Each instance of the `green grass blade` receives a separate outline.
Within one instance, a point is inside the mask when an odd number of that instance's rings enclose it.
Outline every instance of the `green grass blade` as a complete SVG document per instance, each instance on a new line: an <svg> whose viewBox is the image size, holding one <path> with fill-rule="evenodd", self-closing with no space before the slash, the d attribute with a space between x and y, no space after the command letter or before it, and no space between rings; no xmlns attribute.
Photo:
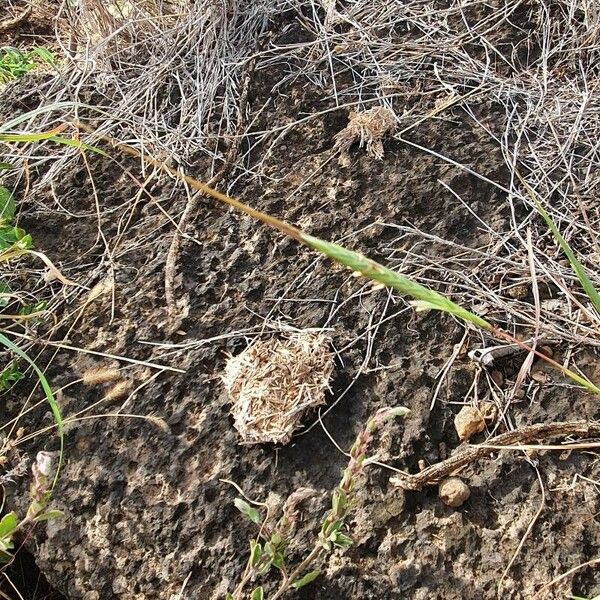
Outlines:
<svg viewBox="0 0 600 600"><path fill-rule="evenodd" d="M79 149L84 149L89 151L100 155L105 157L109 157L109 154L99 148L89 144L84 143L80 141L62 137L58 136L54 136L49 138L50 141Z"/></svg>
<svg viewBox="0 0 600 600"><path fill-rule="evenodd" d="M582 287L590 300L598 312L600 312L600 295L589 278L584 268L575 256L568 243L564 238L558 229L550 216L536 197L534 199L537 209L556 239L565 255L566 255Z"/></svg>
<svg viewBox="0 0 600 600"><path fill-rule="evenodd" d="M536 193L520 174L517 174L528 195L535 205L537 210L542 217L566 256L582 287L590 300L598 312L600 312L600 295L589 278L584 268L574 254L569 245L560 232L549 214L544 208L538 198Z"/></svg>
<svg viewBox="0 0 600 600"><path fill-rule="evenodd" d="M451 314L484 329L491 330L492 326L487 321L453 302L439 293L411 280L395 271L387 268L371 260L360 254L333 243L328 242L303 233L300 238L310 247L324 254L336 262L341 264L364 276L394 289L414 299L413 305L418 310L437 310Z"/></svg>
<svg viewBox="0 0 600 600"><path fill-rule="evenodd" d="M57 402L50 386L44 374L30 357L22 350L2 333L0 333L0 343L20 358L26 361L34 370L39 380L49 405L55 421L60 442L60 451L58 464L54 480L52 487L54 487L58 479L63 460L64 448L64 429L62 416Z"/></svg>
<svg viewBox="0 0 600 600"><path fill-rule="evenodd" d="M50 112L81 107L92 108L90 106L76 103L76 102L65 101L63 102L58 102L48 105L40 107L18 116L0 125L0 133L5 133L10 131L19 125L39 115Z"/></svg>
<svg viewBox="0 0 600 600"><path fill-rule="evenodd" d="M109 156L106 152L96 147L71 138L67 138L57 135L58 128L48 132L31 134L27 133L0 133L0 142L13 143L31 143L36 142L49 141L75 148L88 150L94 153L107 157Z"/></svg>

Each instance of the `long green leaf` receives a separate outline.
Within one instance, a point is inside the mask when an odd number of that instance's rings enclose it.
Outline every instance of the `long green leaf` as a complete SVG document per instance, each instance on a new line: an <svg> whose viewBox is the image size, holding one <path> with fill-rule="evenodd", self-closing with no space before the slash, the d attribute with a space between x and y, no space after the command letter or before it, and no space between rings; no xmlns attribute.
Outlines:
<svg viewBox="0 0 600 600"><path fill-rule="evenodd" d="M22 359L31 365L37 375L49 405L55 421L60 442L60 451L58 464L52 488L56 484L63 461L64 447L64 429L62 416L54 395L50 386L44 374L30 357L22 350L2 333L0 333L0 343Z"/></svg>
<svg viewBox="0 0 600 600"><path fill-rule="evenodd" d="M582 287L590 300L598 312L600 312L600 295L589 278L584 268L575 256L568 243L564 238L558 229L550 216L536 197L534 199L537 209L558 242L562 250L567 257Z"/></svg>
<svg viewBox="0 0 600 600"><path fill-rule="evenodd" d="M600 295L589 278L584 268L578 260L569 245L560 232L549 214L542 205L535 191L526 181L523 176L517 173L518 177L538 211L560 246L562 250L567 257L582 287L590 300L598 312L600 312Z"/></svg>

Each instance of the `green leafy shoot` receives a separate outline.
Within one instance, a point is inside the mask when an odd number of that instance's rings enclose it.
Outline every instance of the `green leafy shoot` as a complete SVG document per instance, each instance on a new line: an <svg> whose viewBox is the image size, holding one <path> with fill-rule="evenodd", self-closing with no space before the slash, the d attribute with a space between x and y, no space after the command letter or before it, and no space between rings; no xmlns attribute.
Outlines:
<svg viewBox="0 0 600 600"><path fill-rule="evenodd" d="M0 262L7 259L9 255L8 251L17 250L26 250L32 247L32 243L31 237L22 229L13 225L16 207L11 192L6 188L0 185Z"/></svg>
<svg viewBox="0 0 600 600"><path fill-rule="evenodd" d="M24 378L24 375L21 370L20 370L16 361L11 361L5 368L0 371L0 392L6 391L10 389L13 385Z"/></svg>
<svg viewBox="0 0 600 600"><path fill-rule="evenodd" d="M51 66L55 64L55 60L53 54L48 50L42 47L38 47L28 51L22 51L13 47L7 46L0 48L0 84L5 84L12 80L17 79L34 70L41 64Z"/></svg>
<svg viewBox="0 0 600 600"><path fill-rule="evenodd" d="M39 522L51 520L64 517L64 513L59 510L51 510L40 514L33 518L34 522Z"/></svg>
<svg viewBox="0 0 600 600"><path fill-rule="evenodd" d="M19 310L19 315L26 316L42 312L46 310L47 306L47 301L40 301L33 304L29 304L22 306Z"/></svg>
<svg viewBox="0 0 600 600"><path fill-rule="evenodd" d="M13 537L18 527L19 522L16 513L10 512L5 515L0 521L0 562L7 563L13 558L9 551L14 548Z"/></svg>
<svg viewBox="0 0 600 600"><path fill-rule="evenodd" d="M234 501L234 504L239 511L250 520L255 524L259 524L261 521L261 516L259 511L248 504L247 502L240 498L236 498Z"/></svg>
<svg viewBox="0 0 600 600"><path fill-rule="evenodd" d="M54 395L50 386L44 374L30 357L22 350L2 333L0 333L0 344L4 345L9 350L28 363L32 367L36 374L42 387L53 416L56 425L60 443L60 451L58 464L52 487L56 484L60 471L62 465L64 449L64 429L62 416Z"/></svg>
<svg viewBox="0 0 600 600"><path fill-rule="evenodd" d="M16 209L15 203L11 193L6 187L0 186L0 226L5 223L10 223L13 221Z"/></svg>
<svg viewBox="0 0 600 600"><path fill-rule="evenodd" d="M0 522L0 538L4 538L8 536L13 534L17 527L18 523L18 519L16 513L10 512L3 516Z"/></svg>

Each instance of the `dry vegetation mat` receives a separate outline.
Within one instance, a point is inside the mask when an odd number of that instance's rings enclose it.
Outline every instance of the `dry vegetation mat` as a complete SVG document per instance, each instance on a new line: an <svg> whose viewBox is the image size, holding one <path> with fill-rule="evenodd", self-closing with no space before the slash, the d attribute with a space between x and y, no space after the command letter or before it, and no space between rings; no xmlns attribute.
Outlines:
<svg viewBox="0 0 600 600"><path fill-rule="evenodd" d="M400 2L373 0L142 0L39 3L9 0L0 30L0 281L2 428L0 459L4 517L0 523L0 554L8 561L21 544L32 552L49 580L70 599L299 598L592 598L600 593L597 568L600 544L599 426L600 262L600 12L594 0L408 0Z"/></svg>

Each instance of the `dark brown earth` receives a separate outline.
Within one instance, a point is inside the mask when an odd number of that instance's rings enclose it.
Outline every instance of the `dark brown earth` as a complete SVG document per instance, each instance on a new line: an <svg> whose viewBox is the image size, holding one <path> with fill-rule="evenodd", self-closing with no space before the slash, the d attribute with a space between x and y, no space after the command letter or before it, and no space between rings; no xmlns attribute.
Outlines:
<svg viewBox="0 0 600 600"><path fill-rule="evenodd" d="M164 263L173 228L157 205L175 216L184 208L185 196L166 179L156 183L133 205L140 165L120 158L118 163L88 156L98 197L102 232L111 242L115 280L113 317L110 292L89 303L70 332L71 318L52 337L68 336L69 345L185 369L184 375L156 370L70 351L59 352L47 373L55 389L68 385L93 365L120 366L132 389L142 386L122 409L124 413L158 416L168 424L165 431L144 419L104 417L67 427L66 462L53 502L67 517L39 528L25 543L51 584L72 600L220 598L239 581L255 529L233 506L237 491L222 479L232 480L253 499L285 498L298 487L313 487L318 493L305 509L289 561L295 563L307 551L347 461L318 425L283 448L239 446L220 377L227 354L241 351L253 335L274 335L264 320L302 328L328 327L338 355L329 403L346 389L370 353L368 368L322 422L338 444L347 449L368 417L383 406L404 405L413 411L407 420L386 426L371 449L384 463L415 472L418 461L437 462L442 441L451 452L459 443L451 421L470 386L475 368L466 358L456 363L432 412L429 408L438 373L463 335L463 328L446 316L413 313L386 291L376 291L294 243L238 214L204 200L179 259L178 295L189 297L189 315L174 334L169 329L164 296ZM476 463L463 474L471 489L471 498L457 510L441 505L435 488L406 494L388 484L390 472L372 465L358 493L349 531L355 545L326 559L320 579L289 598L346 599L450 599L532 598L543 585L570 568L597 557L600 546L600 495L596 484L572 479L578 474L595 481L600 475L596 455L547 453L532 460L515 451ZM265 160L263 181L239 178L230 192L257 207L326 239L337 240L376 259L388 260L398 230L374 223L406 224L473 247L486 245L487 233L439 182L456 190L478 216L498 230L508 229L510 212L505 196L492 186L402 142L387 140L385 159L376 162L355 147L351 167L341 167L331 158L334 136L348 122L345 110L336 110L298 125ZM83 164L77 163L68 177L54 184L61 208L47 195L22 200L21 224L70 279L90 287L107 277L90 179ZM502 183L506 175L497 145L461 113L449 111L416 127L406 137ZM598 401L570 389L548 385L510 407L514 424L599 418ZM257 131L286 117L317 113L330 106L309 86L299 84L256 124ZM584 569L546 598L600 595L600 584L592 569ZM75 384L63 390L61 406L67 416L102 398L102 390ZM250 98L255 101L270 90L267 73L259 74ZM543 503L540 514L499 588L500 581L532 519ZM7 490L9 506L24 507L23 484ZM54 439L42 436L26 450L56 449ZM123 403L123 398L96 407L93 413L115 413ZM191 344L176 351L140 343ZM494 119L494 107L481 104L479 115ZM84 305L81 296L64 310L72 314ZM514 378L518 363L502 365L508 378ZM200 163L191 172L203 178L206 166ZM50 423L49 415L41 416L32 427ZM116 240L127 218L129 222L118 246ZM4 105L15 107L15 91ZM374 328L382 318L401 313ZM8 407L17 411L18 395Z"/></svg>

